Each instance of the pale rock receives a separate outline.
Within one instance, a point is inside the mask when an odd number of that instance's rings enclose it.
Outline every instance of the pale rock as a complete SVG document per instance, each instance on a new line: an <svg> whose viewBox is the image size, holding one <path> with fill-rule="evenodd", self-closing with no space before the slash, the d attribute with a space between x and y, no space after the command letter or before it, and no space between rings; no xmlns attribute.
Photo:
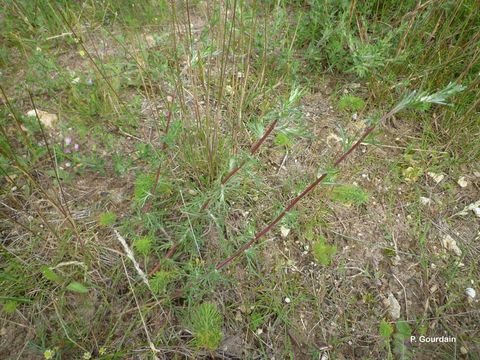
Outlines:
<svg viewBox="0 0 480 360"><path fill-rule="evenodd" d="M468 186L468 183L464 176L463 176L459 178L457 182L460 187L464 188Z"/></svg>
<svg viewBox="0 0 480 360"><path fill-rule="evenodd" d="M401 313L401 309L400 305L398 301L392 293L390 293L387 300L387 305L390 316L392 320L396 320L400 318Z"/></svg>
<svg viewBox="0 0 480 360"><path fill-rule="evenodd" d="M476 296L476 292L475 289L468 287L470 288L466 288L465 292L468 297L473 300L473 298L474 300Z"/></svg>
<svg viewBox="0 0 480 360"><path fill-rule="evenodd" d="M144 36L144 39L148 47L151 47L155 46L156 42L153 36L154 35L148 34Z"/></svg>
<svg viewBox="0 0 480 360"><path fill-rule="evenodd" d="M281 228L280 229L282 238L286 238L289 234L290 233L290 229L285 227L286 226L281 226Z"/></svg>
<svg viewBox="0 0 480 360"><path fill-rule="evenodd" d="M455 255L460 256L462 255L462 252L458 246L456 242L450 235L447 235L443 237L441 241L442 242L442 246L447 250L453 252Z"/></svg>
<svg viewBox="0 0 480 360"><path fill-rule="evenodd" d="M477 201L468 205L461 211L455 214L456 216L460 216L459 215L463 216L467 215L469 211L473 211L476 216L479 217L480 217L480 200Z"/></svg>
<svg viewBox="0 0 480 360"><path fill-rule="evenodd" d="M42 110L36 109L38 110L32 109L26 113L27 116L32 117L36 117L38 113L38 117L40 121L44 126L48 128L52 128L57 121L58 120L58 116L56 114L52 114Z"/></svg>
<svg viewBox="0 0 480 360"><path fill-rule="evenodd" d="M421 196L420 199L421 204L427 206L425 205L430 205L432 201L430 198L425 197Z"/></svg>
<svg viewBox="0 0 480 360"><path fill-rule="evenodd" d="M337 135L333 133L329 135L328 135L326 140L328 145L330 145L331 139L332 141L333 139L334 143L339 143L341 142L341 138Z"/></svg>
<svg viewBox="0 0 480 360"><path fill-rule="evenodd" d="M443 174L439 174L432 172L427 172L428 176L432 178L437 184L441 182L444 179L445 175Z"/></svg>
<svg viewBox="0 0 480 360"><path fill-rule="evenodd" d="M475 213L476 216L480 218L480 207L476 207L471 210Z"/></svg>

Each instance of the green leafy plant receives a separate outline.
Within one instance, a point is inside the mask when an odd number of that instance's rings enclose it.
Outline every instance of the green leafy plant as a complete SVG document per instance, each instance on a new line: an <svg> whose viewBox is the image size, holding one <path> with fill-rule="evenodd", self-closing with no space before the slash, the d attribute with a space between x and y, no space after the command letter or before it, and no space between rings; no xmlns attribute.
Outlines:
<svg viewBox="0 0 480 360"><path fill-rule="evenodd" d="M338 108L343 111L344 110L355 112L362 110L365 106L365 104L364 100L356 96L350 95L345 95L340 98L338 105Z"/></svg>
<svg viewBox="0 0 480 360"><path fill-rule="evenodd" d="M88 293L89 289L82 284L78 282L74 281L70 283L69 283L65 290L69 290L69 291L83 294Z"/></svg>
<svg viewBox="0 0 480 360"><path fill-rule="evenodd" d="M274 141L277 146L280 146L291 147L293 144L291 137L287 134L283 132L279 132L276 136Z"/></svg>
<svg viewBox="0 0 480 360"><path fill-rule="evenodd" d="M146 203L149 197L152 196L151 191L155 183L155 176L148 174L144 174L137 176L135 181L134 198L137 203L142 205Z"/></svg>
<svg viewBox="0 0 480 360"><path fill-rule="evenodd" d="M106 227L115 224L117 218L116 214L110 211L108 211L101 214L100 213L99 220L99 224Z"/></svg>
<svg viewBox="0 0 480 360"><path fill-rule="evenodd" d="M193 310L191 318L191 323L194 339L194 343L197 348L201 348L212 351L217 349L223 337L221 329L223 323L223 319L217 308L216 304L206 302L199 305Z"/></svg>
<svg viewBox="0 0 480 360"><path fill-rule="evenodd" d="M393 358L393 356L391 352L391 348L390 344L391 338L394 332L394 329L392 325L384 319L381 320L379 327L379 333L385 343L385 346L388 352L388 356L387 359L389 360Z"/></svg>
<svg viewBox="0 0 480 360"><path fill-rule="evenodd" d="M369 196L363 189L357 186L353 185L341 185L335 187L332 192L331 196L333 200L341 202L348 205L360 205L364 204L368 202Z"/></svg>
<svg viewBox="0 0 480 360"><path fill-rule="evenodd" d="M47 266L43 266L41 269L41 273L42 273L44 277L50 281L54 282L59 284L63 282L63 278L60 276L54 271Z"/></svg>
<svg viewBox="0 0 480 360"><path fill-rule="evenodd" d="M395 332L393 336L393 352L399 359L404 360L411 359L412 357L411 351L409 349L406 345L406 342L409 340L412 333L410 327L407 322L402 320L398 320L395 325Z"/></svg>
<svg viewBox="0 0 480 360"><path fill-rule="evenodd" d="M332 245L327 245L325 237L321 237L313 244L312 248L314 257L317 262L325 266L329 266L331 262L336 253L336 246Z"/></svg>
<svg viewBox="0 0 480 360"><path fill-rule="evenodd" d="M18 303L16 301L12 300L9 300L5 302L3 306L3 311L8 314L11 314L15 312L17 308Z"/></svg>
<svg viewBox="0 0 480 360"><path fill-rule="evenodd" d="M162 178L156 179L156 176L149 174L142 174L137 177L135 182L134 197L137 204L143 205L155 194L169 195L173 192L172 184L168 181Z"/></svg>
<svg viewBox="0 0 480 360"><path fill-rule="evenodd" d="M152 248L153 240L150 236L145 236L140 238L139 238L134 241L133 245L136 251L144 256L148 256L150 253Z"/></svg>
<svg viewBox="0 0 480 360"><path fill-rule="evenodd" d="M159 271L154 274L154 275L150 280L150 285L153 292L157 294L161 294L165 292L169 283L174 279L174 275L172 272L168 271Z"/></svg>

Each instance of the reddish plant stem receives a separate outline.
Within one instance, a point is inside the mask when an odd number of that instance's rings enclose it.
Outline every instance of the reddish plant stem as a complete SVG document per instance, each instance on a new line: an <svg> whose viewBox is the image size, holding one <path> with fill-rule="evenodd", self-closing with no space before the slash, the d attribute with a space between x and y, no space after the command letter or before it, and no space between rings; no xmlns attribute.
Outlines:
<svg viewBox="0 0 480 360"><path fill-rule="evenodd" d="M175 243L168 251L165 256L165 259L170 259L174 254L179 245L178 243ZM152 269L148 274L150 276L154 274L159 270L161 266L161 262L158 262Z"/></svg>
<svg viewBox="0 0 480 360"><path fill-rule="evenodd" d="M252 146L251 151L251 155L254 155L259 148L263 143L269 135L274 129L278 121L279 120L274 120L270 125L266 132L265 133L259 141Z"/></svg>
<svg viewBox="0 0 480 360"><path fill-rule="evenodd" d="M288 205L274 220L263 229L255 235L255 237L242 246L226 259L216 265L216 270L219 270L226 266L248 249L275 226L286 214L292 208L305 196L315 188L320 182L326 178L327 173L324 173L314 181L304 190L288 204ZM368 127L357 141L352 145L350 149L343 154L332 166L336 167L344 161L365 139L376 127L375 124ZM399 110L395 108L380 119L379 123L385 121Z"/></svg>
<svg viewBox="0 0 480 360"><path fill-rule="evenodd" d="M264 134L256 143L252 145L250 152L250 155L254 155L265 141L266 139L274 129L276 125L278 122L278 120L274 120L270 125L267 130ZM243 160L240 164L233 169L222 179L221 184L224 185L239 171L242 169L246 162L246 160ZM209 199L202 205L201 210L205 210L208 206L210 202L210 199Z"/></svg>
<svg viewBox="0 0 480 360"><path fill-rule="evenodd" d="M159 163L156 173L155 181L151 191L152 196L154 194L158 185L161 170L161 166ZM166 118L166 120L165 137L168 133L169 129L171 120L172 112L170 109L167 113ZM149 199L149 200L143 209L143 212L146 213L150 210L152 203L152 199ZM162 145L162 150L165 150L167 147L165 140Z"/></svg>

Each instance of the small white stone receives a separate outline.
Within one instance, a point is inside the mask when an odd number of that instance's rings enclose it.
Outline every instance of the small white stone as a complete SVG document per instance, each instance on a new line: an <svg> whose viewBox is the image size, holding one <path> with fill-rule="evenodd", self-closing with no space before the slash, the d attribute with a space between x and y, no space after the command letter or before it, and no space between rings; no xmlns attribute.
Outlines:
<svg viewBox="0 0 480 360"><path fill-rule="evenodd" d="M428 176L432 178L437 184L441 182L444 179L445 175L443 174L439 174L432 172L427 172Z"/></svg>
<svg viewBox="0 0 480 360"><path fill-rule="evenodd" d="M476 297L476 293L475 289L468 287L470 288L466 288L465 292L467 296L471 299L474 299Z"/></svg>
<svg viewBox="0 0 480 360"><path fill-rule="evenodd" d="M423 205L427 205L431 204L432 200L429 198L421 196L420 199L421 204Z"/></svg>
<svg viewBox="0 0 480 360"><path fill-rule="evenodd" d="M480 207L476 207L471 210L474 212L477 217L480 217Z"/></svg>
<svg viewBox="0 0 480 360"><path fill-rule="evenodd" d="M468 183L464 176L463 176L459 178L457 182L460 187L464 188L468 186Z"/></svg>
<svg viewBox="0 0 480 360"><path fill-rule="evenodd" d="M290 231L290 229L285 227L286 226L281 226L280 230L282 238L286 238L288 235Z"/></svg>
<svg viewBox="0 0 480 360"><path fill-rule="evenodd" d="M286 301L284 302L288 304L292 301L291 300L289 297L285 297L284 301Z"/></svg>
<svg viewBox="0 0 480 360"><path fill-rule="evenodd" d="M387 304L390 316L393 320L396 320L400 318L401 313L401 309L400 305L398 301L392 293L390 293L388 297Z"/></svg>
<svg viewBox="0 0 480 360"><path fill-rule="evenodd" d="M446 250L452 251L455 255L460 256L462 255L462 251L461 250L458 246L456 242L450 235L445 235L447 236L443 237L441 241L443 246Z"/></svg>

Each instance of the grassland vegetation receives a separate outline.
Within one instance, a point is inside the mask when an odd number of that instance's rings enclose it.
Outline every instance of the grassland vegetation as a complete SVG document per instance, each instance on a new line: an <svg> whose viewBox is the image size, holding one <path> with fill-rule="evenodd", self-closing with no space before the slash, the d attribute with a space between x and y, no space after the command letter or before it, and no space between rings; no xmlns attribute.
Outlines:
<svg viewBox="0 0 480 360"><path fill-rule="evenodd" d="M480 4L476 0L400 1L311 0L131 1L2 0L0 18L0 359L181 359L185 358L258 359L428 359L475 358L480 351L479 272L480 118ZM412 343L410 336L455 336L456 343Z"/></svg>

